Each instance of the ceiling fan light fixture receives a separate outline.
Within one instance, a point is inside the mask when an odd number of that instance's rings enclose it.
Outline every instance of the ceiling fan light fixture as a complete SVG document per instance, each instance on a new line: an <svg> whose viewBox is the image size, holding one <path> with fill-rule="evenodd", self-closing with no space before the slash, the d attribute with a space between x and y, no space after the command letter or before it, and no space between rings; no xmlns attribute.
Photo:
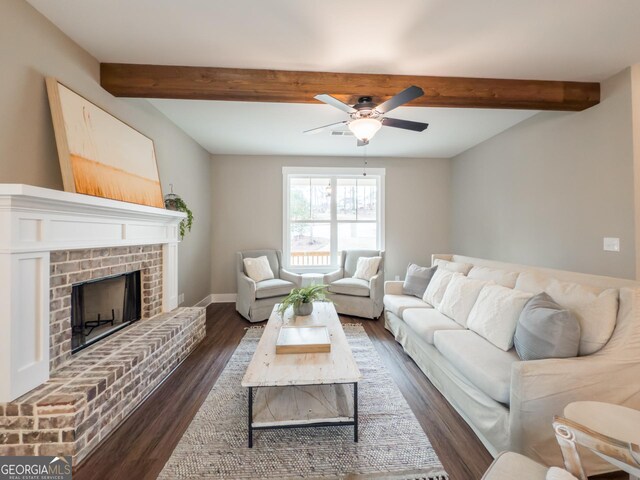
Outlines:
<svg viewBox="0 0 640 480"><path fill-rule="evenodd" d="M364 142L368 142L377 132L382 126L382 123L378 119L370 118L361 118L351 121L348 125L348 127L358 139Z"/></svg>

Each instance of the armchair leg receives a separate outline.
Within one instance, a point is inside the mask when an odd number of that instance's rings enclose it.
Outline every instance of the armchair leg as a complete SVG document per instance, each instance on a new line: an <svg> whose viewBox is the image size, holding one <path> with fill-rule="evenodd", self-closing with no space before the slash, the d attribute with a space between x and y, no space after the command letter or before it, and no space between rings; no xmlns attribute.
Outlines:
<svg viewBox="0 0 640 480"><path fill-rule="evenodd" d="M557 441L561 449L565 467L565 469L580 480L589 480L582 466L580 457L575 440L575 436L567 429L560 425L554 425Z"/></svg>

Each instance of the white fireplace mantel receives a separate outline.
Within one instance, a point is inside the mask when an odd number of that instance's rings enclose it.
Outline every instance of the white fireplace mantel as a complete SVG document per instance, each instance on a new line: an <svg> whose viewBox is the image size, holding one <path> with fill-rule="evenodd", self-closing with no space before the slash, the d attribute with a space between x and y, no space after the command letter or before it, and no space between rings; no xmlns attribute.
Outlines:
<svg viewBox="0 0 640 480"><path fill-rule="evenodd" d="M180 212L20 184L0 184L0 402L10 402L49 379L49 311L50 251L157 244L163 244L163 311L170 311L178 306L178 265L177 261L178 225L186 215Z"/></svg>

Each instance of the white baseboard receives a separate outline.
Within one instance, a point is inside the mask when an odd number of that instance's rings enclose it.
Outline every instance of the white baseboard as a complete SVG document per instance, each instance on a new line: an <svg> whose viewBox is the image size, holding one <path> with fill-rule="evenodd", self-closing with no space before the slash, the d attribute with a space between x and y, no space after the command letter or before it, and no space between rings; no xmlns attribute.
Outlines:
<svg viewBox="0 0 640 480"><path fill-rule="evenodd" d="M228 293L226 294L212 294L210 295L211 301L210 303L235 303L236 301L237 294L233 293Z"/></svg>
<svg viewBox="0 0 640 480"><path fill-rule="evenodd" d="M210 294L194 305L194 307L206 307L213 303L235 303L237 294L233 293L227 294Z"/></svg>
<svg viewBox="0 0 640 480"><path fill-rule="evenodd" d="M208 295L200 301L193 306L196 307L205 307L205 308L213 302L212 298L213 296L214 295L210 294Z"/></svg>

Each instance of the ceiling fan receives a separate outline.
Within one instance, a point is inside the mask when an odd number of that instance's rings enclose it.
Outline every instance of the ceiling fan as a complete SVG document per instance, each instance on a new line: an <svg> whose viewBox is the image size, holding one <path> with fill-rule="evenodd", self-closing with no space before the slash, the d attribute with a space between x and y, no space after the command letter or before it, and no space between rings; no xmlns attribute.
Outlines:
<svg viewBox="0 0 640 480"><path fill-rule="evenodd" d="M386 126L421 132L428 127L427 123L418 122L385 117L386 113L423 95L423 90L416 86L411 86L397 94L388 100L378 105L372 104L372 98L368 96L362 96L355 105L351 106L328 94L321 94L313 97L318 100L341 110L349 114L351 119L304 131L305 134L315 134L327 129L332 129L340 125L346 125L358 140L357 146L366 146L382 126Z"/></svg>

